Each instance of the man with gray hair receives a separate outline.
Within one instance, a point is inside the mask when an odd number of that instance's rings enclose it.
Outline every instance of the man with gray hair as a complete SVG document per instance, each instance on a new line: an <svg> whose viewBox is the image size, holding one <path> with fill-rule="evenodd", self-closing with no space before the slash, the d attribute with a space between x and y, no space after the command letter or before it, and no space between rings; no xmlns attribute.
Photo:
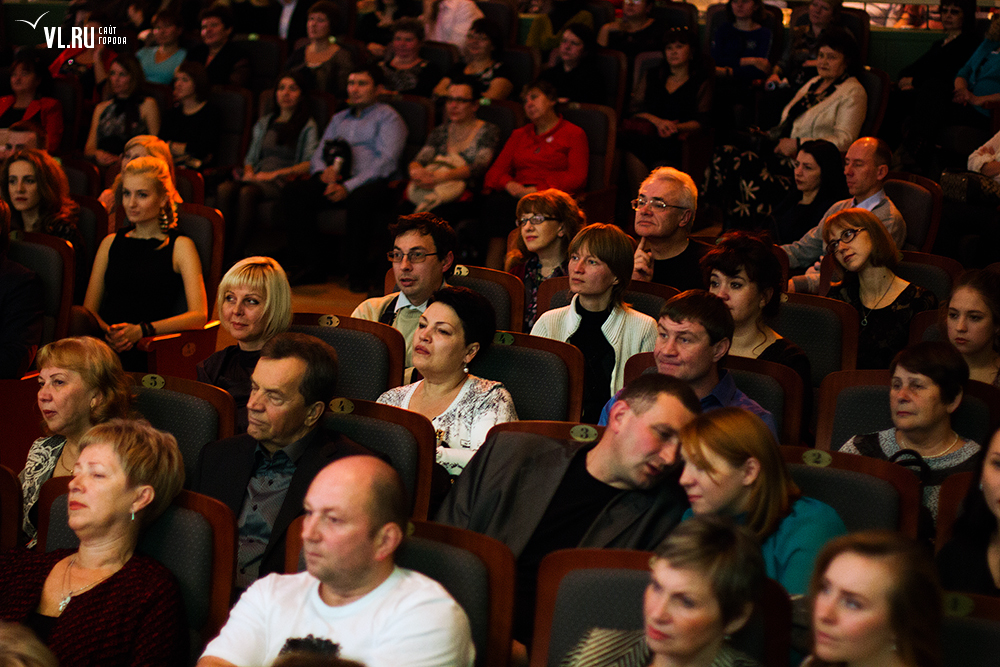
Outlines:
<svg viewBox="0 0 1000 667"><path fill-rule="evenodd" d="M700 260L705 248L700 244L688 239L697 208L697 189L692 178L682 171L669 167L660 167L653 170L640 186L638 197L631 202L635 213L635 232L641 239L634 256L634 269L632 279L669 285L683 291L690 289L704 289L705 285L700 266Z"/></svg>

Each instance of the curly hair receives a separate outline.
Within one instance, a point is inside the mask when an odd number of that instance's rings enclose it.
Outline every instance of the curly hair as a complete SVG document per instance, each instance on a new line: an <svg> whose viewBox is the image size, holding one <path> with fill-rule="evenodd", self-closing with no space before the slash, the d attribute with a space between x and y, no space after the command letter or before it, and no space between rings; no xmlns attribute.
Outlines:
<svg viewBox="0 0 1000 667"><path fill-rule="evenodd" d="M61 166L46 151L29 148L20 148L11 153L0 169L0 195L11 208L11 224L18 228L23 228L22 214L13 206L9 183L10 167L17 162L26 162L32 166L38 190L39 200L38 207L39 231L52 235L54 226L67 221L75 221L79 208L71 198L67 177Z"/></svg>

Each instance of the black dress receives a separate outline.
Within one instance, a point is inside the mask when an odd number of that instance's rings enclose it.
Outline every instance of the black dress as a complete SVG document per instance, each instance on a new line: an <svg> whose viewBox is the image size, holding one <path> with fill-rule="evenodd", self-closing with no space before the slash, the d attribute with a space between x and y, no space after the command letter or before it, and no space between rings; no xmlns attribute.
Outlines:
<svg viewBox="0 0 1000 667"><path fill-rule="evenodd" d="M584 59L572 70L566 71L561 62L542 71L538 80L548 81L555 87L559 98L566 98L573 102L603 104L607 103L606 85L594 59Z"/></svg>
<svg viewBox="0 0 1000 667"><path fill-rule="evenodd" d="M176 232L169 234L166 242L156 239L139 239L126 236L127 229L117 233L109 251L108 262L104 278L104 293L99 313L107 324L152 322L173 316L185 311L183 278L173 270L173 252L177 236Z"/></svg>
<svg viewBox="0 0 1000 667"><path fill-rule="evenodd" d="M242 351L238 345L232 345L211 355L197 365L197 377L198 381L218 387L228 392L233 397L236 408L236 434L245 433L248 425L247 405L251 389L251 376L260 356L260 351Z"/></svg>
<svg viewBox="0 0 1000 667"><path fill-rule="evenodd" d="M186 149L187 155L200 161L204 164L210 163L217 149L221 119L216 109L210 103L206 103L201 109L192 115L185 114L180 105L172 107L165 115L162 129L160 133L160 138L168 142L187 143Z"/></svg>

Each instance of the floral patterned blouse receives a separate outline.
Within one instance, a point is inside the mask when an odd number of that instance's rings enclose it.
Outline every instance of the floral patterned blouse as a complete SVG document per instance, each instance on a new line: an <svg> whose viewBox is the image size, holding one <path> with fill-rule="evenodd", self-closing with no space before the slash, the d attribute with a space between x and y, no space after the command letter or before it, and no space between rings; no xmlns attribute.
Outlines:
<svg viewBox="0 0 1000 667"><path fill-rule="evenodd" d="M38 501L41 486L52 477L56 466L66 441L65 437L60 435L53 435L37 439L30 447L25 466L19 476L22 487L23 499L23 519L22 530L29 539L28 548L33 547L37 541L37 530L34 524L35 517L34 508Z"/></svg>

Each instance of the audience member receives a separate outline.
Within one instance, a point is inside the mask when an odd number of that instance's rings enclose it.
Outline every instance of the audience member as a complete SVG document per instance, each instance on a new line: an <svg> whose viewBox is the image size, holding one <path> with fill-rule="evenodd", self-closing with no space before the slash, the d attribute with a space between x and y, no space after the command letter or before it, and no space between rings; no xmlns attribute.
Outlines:
<svg viewBox="0 0 1000 667"><path fill-rule="evenodd" d="M953 526L952 537L937 554L938 570L945 590L993 596L1000 596L1000 532L997 527L1000 520L1000 432L995 432L987 450L980 459L974 479L979 481L971 484L960 513Z"/></svg>
<svg viewBox="0 0 1000 667"><path fill-rule="evenodd" d="M198 663L199 667L251 666L272 663L284 649L306 641L339 649L339 656L375 667L392 665L402 667L472 667L475 654L467 615L440 584L422 574L394 565L394 554L406 535L408 504L400 476L387 464L371 456L347 456L320 469L304 495L305 517L302 533L307 571L292 575L272 575L256 583L238 600L219 636L210 643Z"/></svg>
<svg viewBox="0 0 1000 667"><path fill-rule="evenodd" d="M1000 40L1000 15L994 15L981 43L957 73L953 83L952 106L946 122L950 125L961 125L988 132L990 128L990 112L985 105L1000 99L1000 55L996 52Z"/></svg>
<svg viewBox="0 0 1000 667"><path fill-rule="evenodd" d="M480 97L491 100L508 99L513 89L511 75L503 60L504 37L499 26L492 19L480 18L473 22L469 30L462 48L462 62L456 63L437 84L434 90L435 96L443 97L449 95L448 90L451 84L471 80L478 83L477 91L481 91Z"/></svg>
<svg viewBox="0 0 1000 667"><path fill-rule="evenodd" d="M247 87L250 80L250 66L248 57L242 48L231 40L234 24L233 13L227 5L215 3L202 10L199 15L201 42L193 46L188 52L188 60L201 64L205 67L211 85L231 85ZM290 39L289 43L294 44L294 40Z"/></svg>
<svg viewBox="0 0 1000 667"><path fill-rule="evenodd" d="M64 128L62 108L57 100L45 95L51 85L51 76L39 57L30 50L26 49L17 54L10 66L10 84L11 94L0 97L0 128L9 128L19 121L35 120L45 131L46 142L34 147L44 149L51 153L58 152Z"/></svg>
<svg viewBox="0 0 1000 667"><path fill-rule="evenodd" d="M174 81L176 68L187 58L187 50L179 45L183 27L181 16L177 13L167 10L158 12L152 19L152 35L155 46L149 46L139 49L135 55L142 67L146 82L168 85Z"/></svg>
<svg viewBox="0 0 1000 667"><path fill-rule="evenodd" d="M528 87L524 94L524 110L529 123L513 132L494 163L486 175L484 185L493 191L484 206L484 214L479 221L482 236L490 239L485 265L490 268L502 267L505 242L518 202L524 195L553 187L571 195L581 193L586 185L589 160L589 147L586 135L582 129L563 119L556 111L557 93L549 82L537 81Z"/></svg>
<svg viewBox="0 0 1000 667"><path fill-rule="evenodd" d="M335 397L338 377L337 353L327 344L311 336L287 332L276 335L266 342L251 376L251 392L247 403L248 423L247 433L206 445L201 451L191 489L217 499L229 506L237 518L238 537L236 587L243 591L259 578L284 571L285 542L289 525L301 512L303 498L309 485L320 470L334 459L370 452L341 434L322 428L321 419L328 403Z"/></svg>
<svg viewBox="0 0 1000 667"><path fill-rule="evenodd" d="M922 342L906 348L894 358L890 367L892 378L889 393L890 410L894 427L873 433L856 435L841 446L838 451L892 461L904 465L915 460L919 468L923 491L923 506L927 515L922 529L928 530L936 520L940 485L948 475L975 469L979 444L956 433L952 427L951 416L962 402L964 388L968 378L968 368L961 356L950 344L942 342Z"/></svg>
<svg viewBox="0 0 1000 667"><path fill-rule="evenodd" d="M425 37L424 24L413 18L403 18L394 23L391 50L381 64L387 90L399 93L405 93L426 97L430 96L442 74L436 64L419 56Z"/></svg>
<svg viewBox="0 0 1000 667"><path fill-rule="evenodd" d="M793 177L795 186L781 202L774 207L773 217L777 243L793 243L817 225L831 206L844 198L848 192L844 172L844 159L839 149L829 141L818 139L802 142L795 157ZM821 4L826 0L814 0Z"/></svg>
<svg viewBox="0 0 1000 667"><path fill-rule="evenodd" d="M473 23L484 16L476 3L471 0L423 0L424 10L421 20L425 23L427 38L433 41L449 43L461 49L465 44L467 35Z"/></svg>
<svg viewBox="0 0 1000 667"><path fill-rule="evenodd" d="M352 312L351 316L392 326L402 334L406 345L405 367L407 379L411 373L415 333L420 318L427 307L432 294L447 285L446 278L451 276L454 266L454 252L457 240L455 232L445 221L430 213L400 216L388 229L394 240L393 249L387 253L399 291L364 301Z"/></svg>
<svg viewBox="0 0 1000 667"><path fill-rule="evenodd" d="M143 421L115 419L92 428L80 441L80 451L68 489L68 524L80 541L78 549L59 549L43 553L14 549L0 556L0 619L24 624L38 634L63 665L100 665L110 667L126 667L138 664L167 666L185 664L189 640L180 590L172 574L155 559L134 553L141 530L151 524L171 503L184 483L183 461L174 436L158 431Z"/></svg>
<svg viewBox="0 0 1000 667"><path fill-rule="evenodd" d="M0 164L16 150L21 149L35 149L46 151L47 141L45 132L39 125L32 121L21 120L14 123L6 130L0 130Z"/></svg>
<svg viewBox="0 0 1000 667"><path fill-rule="evenodd" d="M123 169L121 187L116 196L129 221L128 227L105 237L97 251L83 305L94 318L109 345L120 354L131 350L141 338L203 327L207 320L207 302L201 264L197 249L192 239L178 234L176 210L171 194L174 189L166 163L156 157L142 157L133 160ZM142 367L145 356L135 352L122 360L125 367Z"/></svg>
<svg viewBox="0 0 1000 667"><path fill-rule="evenodd" d="M94 103L100 102L104 85L109 76L111 64L118 57L118 53L109 47L100 39L94 39L91 47L71 46L62 50L49 66L49 70L52 76L73 76L80 82L84 101ZM89 11L85 22L81 27L85 30L91 30L96 37L105 26L113 27L107 15L98 11Z"/></svg>
<svg viewBox="0 0 1000 667"><path fill-rule="evenodd" d="M881 221L898 248L902 248L906 238L906 226L901 214L885 193L882 185L888 176L891 152L887 144L880 140L870 137L863 137L853 143L847 152L844 169L848 191L852 196L831 206L819 223L796 241L781 246L789 256L790 269L806 270L805 275L793 278L789 284L789 291L817 293L819 286L819 262L823 257L826 246L824 231L828 219L837 212L850 208L862 208L871 212Z"/></svg>
<svg viewBox="0 0 1000 667"><path fill-rule="evenodd" d="M8 258L10 222L10 207L0 198L0 379L18 379L28 370L43 333L43 290L41 281L35 273Z"/></svg>
<svg viewBox="0 0 1000 667"><path fill-rule="evenodd" d="M574 23L567 26L562 32L558 47L552 51L548 67L541 72L538 79L549 83L555 88L559 103L576 102L602 104L607 102L606 84L596 60L595 52L597 45L593 30L587 25L580 23Z"/></svg>
<svg viewBox="0 0 1000 667"><path fill-rule="evenodd" d="M700 412L696 397L682 381L659 375L644 375L629 384L612 410L608 427L596 444L556 440L529 433L497 433L485 442L456 481L435 519L439 522L483 533L506 544L513 551L517 565L514 637L522 642L530 638L538 567L544 557L557 549L580 547L651 549L677 525L686 504L675 477L680 430Z"/></svg>
<svg viewBox="0 0 1000 667"><path fill-rule="evenodd" d="M116 192L120 191L122 173L129 162L138 157L153 157L161 159L168 167L171 182L175 184L175 188L171 194L172 201L176 204L182 203L182 198L176 189L176 176L173 158L168 144L157 137L152 135L137 135L126 142L121 158L121 170L116 176L112 185L100 194L99 199L109 214L113 214L117 211Z"/></svg>
<svg viewBox="0 0 1000 667"><path fill-rule="evenodd" d="M812 655L803 663L804 667L859 667L863 665L897 665L901 667L931 667L941 664L940 638L943 612L942 592L933 564L925 547L897 533L886 531L862 531L838 538L827 545L818 558L810 585L813 642Z"/></svg>
<svg viewBox="0 0 1000 667"><path fill-rule="evenodd" d="M422 0L360 0L357 4L357 12L355 30L355 38L365 44L369 52L377 59L381 59L386 54L386 46L392 41L392 29L397 19L404 17L420 17L423 10Z"/></svg>
<svg viewBox="0 0 1000 667"><path fill-rule="evenodd" d="M857 368L862 369L884 369L896 354L905 347L909 339L910 322L916 313L937 308L937 299L932 292L899 277L895 273L900 257L900 253L885 227L873 213L861 208L850 208L829 216L824 227L824 240L827 244L827 252L832 254L845 273L843 281L831 290L829 296L848 303L858 311L860 325Z"/></svg>
<svg viewBox="0 0 1000 667"><path fill-rule="evenodd" d="M32 548L36 544L37 503L42 485L51 478L72 475L79 455L82 438L93 426L112 419L129 417L131 398L129 382L118 357L104 342L88 337L62 339L48 344L39 351L36 362L39 369L37 401L44 423L45 435L34 442L29 449L25 466L19 475L23 499L23 532L28 541L27 546Z"/></svg>
<svg viewBox="0 0 1000 667"><path fill-rule="evenodd" d="M410 183L407 189L407 198L417 212L434 209L436 214L446 219L457 221L470 216L471 200L495 156L500 134L498 126L476 118L479 97L477 84L470 81L458 80L448 86L445 107L445 121L431 132L426 143L409 164Z"/></svg>
<svg viewBox="0 0 1000 667"><path fill-rule="evenodd" d="M962 355L970 369L970 379L1000 387L1000 276L994 271L971 270L963 274L956 282L944 313L948 339Z"/></svg>
<svg viewBox="0 0 1000 667"><path fill-rule="evenodd" d="M334 36L342 32L339 25L340 15L338 7L329 0L318 0L309 7L308 19L306 28L308 42L295 49L289 56L284 66L290 71L301 71L305 76L305 83L308 90L327 92L342 98L346 95L347 79L354 65L354 60L351 53L347 48L340 46Z"/></svg>
<svg viewBox="0 0 1000 667"><path fill-rule="evenodd" d="M80 207L70 198L69 186L65 173L57 161L43 150L19 149L11 153L0 167L0 195L10 207L12 229L46 234L67 240L76 248L81 247L81 236L77 225Z"/></svg>
<svg viewBox="0 0 1000 667"><path fill-rule="evenodd" d="M699 289L705 286L699 263L706 247L688 239L695 217L698 201L697 189L692 178L685 173L670 167L658 167L648 175L639 188L638 197L630 203L635 212L634 229L640 240L634 254L633 280L669 285L680 290Z"/></svg>
<svg viewBox="0 0 1000 667"><path fill-rule="evenodd" d="M222 119L218 109L208 101L209 83L205 68L196 62L184 61L177 69L173 84L174 105L165 114L160 138L168 143L172 155L176 164L198 170L211 164L219 142L219 130Z"/></svg>
<svg viewBox="0 0 1000 667"><path fill-rule="evenodd" d="M299 72L289 72L280 77L275 90L272 111L261 116L253 128L251 140L238 180L221 183L217 192L217 205L226 220L226 254L231 260L245 257L255 241L255 233L260 227L260 200L273 201L278 199L286 183L309 174L311 158L319 146L319 132L316 122L310 113L304 90L305 82Z"/></svg>
<svg viewBox="0 0 1000 667"><path fill-rule="evenodd" d="M652 318L629 307L623 297L629 283L632 266L632 245L628 236L619 228L610 224L595 223L583 228L570 242L568 272L572 299L570 305L543 313L532 328L532 335L564 341L579 347L584 357L583 400L582 421L596 424L605 403L624 385L624 370L627 360L635 354L652 351L656 332L656 324Z"/></svg>
<svg viewBox="0 0 1000 667"><path fill-rule="evenodd" d="M289 236L290 277L293 285L321 280L328 261L321 252L323 245L317 237L316 216L320 209L332 205L346 210L347 238L347 272L352 292L366 292L370 286L381 284L383 263L377 262L375 250L384 238L389 212L388 180L397 171L407 135L406 124L392 106L376 102L385 78L379 66L355 67L348 80L348 108L332 117L310 162L311 179L290 183L282 190L280 202ZM352 169L341 169L349 157ZM350 150L345 157L343 149Z"/></svg>
<svg viewBox="0 0 1000 667"><path fill-rule="evenodd" d="M729 309L721 298L701 290L688 290L670 299L661 309L653 351L658 373L674 377L687 382L699 400L703 413L724 407L738 407L747 410L761 418L777 439L777 430L773 416L737 388L733 376L719 365L730 349L734 331L734 322ZM619 398L616 394L605 406L600 417L599 425L608 423L612 407Z"/></svg>
<svg viewBox="0 0 1000 667"><path fill-rule="evenodd" d="M143 87L144 82L142 70L137 60L132 56L123 53L112 63L108 79L111 97L97 105L94 110L85 149L86 155L95 160L100 167L107 167L119 160L127 141L138 135L158 135L160 128L160 116L156 101L151 97L146 96Z"/></svg>
<svg viewBox="0 0 1000 667"><path fill-rule="evenodd" d="M594 17L581 0L528 0L523 10L530 14L535 14L528 34L524 41L526 46L548 51L559 46L560 36L569 25L580 24L593 28L594 24Z"/></svg>
<svg viewBox="0 0 1000 667"><path fill-rule="evenodd" d="M505 270L519 278L525 286L525 300L524 331L530 331L537 318L537 293L542 282L550 278L568 275L569 262L568 248L571 241L586 223L586 214L568 194L556 189L547 189L526 195L518 203L515 222L518 227L514 248L509 250L505 263Z"/></svg>
<svg viewBox="0 0 1000 667"><path fill-rule="evenodd" d="M717 517L695 517L681 524L658 546L650 563L650 582L646 587L643 605L644 629L631 631L601 628L591 628L561 663L564 667L596 667L609 664L664 665L698 664L733 667L760 667L760 663L730 646L726 639L747 624L763 586L766 575L758 544L750 531Z"/></svg>
<svg viewBox="0 0 1000 667"><path fill-rule="evenodd" d="M19 624L0 621L0 665L7 667L58 667L58 661L53 653L46 647L30 629Z"/></svg>
<svg viewBox="0 0 1000 667"><path fill-rule="evenodd" d="M626 154L624 159L628 177L628 192L635 191L644 177L654 168L662 165L681 166L684 139L687 134L700 130L706 122L712 105L712 84L701 64L697 35L685 27L668 29L664 37L662 50L665 59L659 66L646 69L632 96L631 106L632 118L625 121L617 140L619 146Z"/></svg>
<svg viewBox="0 0 1000 667"><path fill-rule="evenodd" d="M421 317L413 337L413 365L423 378L419 381L389 390L379 397L378 402L413 411L426 416L434 426L437 440L437 461L453 476L458 476L485 440L489 430L496 424L517 420L513 399L502 383L469 374L468 365L477 355L488 351L496 331L494 309L485 297L466 288L448 286L433 292Z"/></svg>
<svg viewBox="0 0 1000 667"><path fill-rule="evenodd" d="M746 112L753 105L751 86L767 77L771 71L771 53L774 37L770 29L762 25L765 17L763 0L728 0L725 9L725 16L711 36L709 52L716 66L716 106L714 110L717 123L741 123Z"/></svg>
<svg viewBox="0 0 1000 667"><path fill-rule="evenodd" d="M214 353L197 365L197 380L226 390L233 397L236 407L236 432L244 433L248 426L247 403L252 391L252 375L264 345L277 334L287 331L291 323L292 296L285 272L277 261L268 257L250 257L239 261L230 268L220 282L217 297L217 314L223 328L237 343Z"/></svg>
<svg viewBox="0 0 1000 667"><path fill-rule="evenodd" d="M622 11L620 16L600 27L596 40L599 46L624 53L627 59L626 86L633 81L634 66L636 58L640 53L661 50L664 45L663 39L664 31L671 30L649 14L654 6L653 0L630 0L622 3Z"/></svg>
<svg viewBox="0 0 1000 667"><path fill-rule="evenodd" d="M787 469L776 441L762 420L746 410L730 407L703 413L681 431L681 450L685 465L680 480L691 506L684 516L715 514L731 516L748 527L760 542L768 577L777 581L794 597L806 593L815 558L827 541L847 533L845 525L834 509L818 500L802 495Z"/></svg>

